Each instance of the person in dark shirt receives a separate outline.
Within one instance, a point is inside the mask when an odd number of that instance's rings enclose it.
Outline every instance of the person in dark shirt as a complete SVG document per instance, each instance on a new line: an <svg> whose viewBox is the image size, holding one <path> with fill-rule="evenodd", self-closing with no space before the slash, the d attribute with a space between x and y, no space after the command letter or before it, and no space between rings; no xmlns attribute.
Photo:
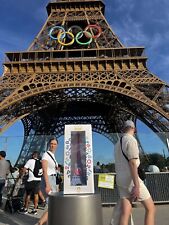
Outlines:
<svg viewBox="0 0 169 225"><path fill-rule="evenodd" d="M7 176L9 174L10 170L10 166L9 162L5 159L6 155L6 152L4 151L0 151L0 205L1 207L3 203L2 202L2 196L3 188L4 188Z"/></svg>

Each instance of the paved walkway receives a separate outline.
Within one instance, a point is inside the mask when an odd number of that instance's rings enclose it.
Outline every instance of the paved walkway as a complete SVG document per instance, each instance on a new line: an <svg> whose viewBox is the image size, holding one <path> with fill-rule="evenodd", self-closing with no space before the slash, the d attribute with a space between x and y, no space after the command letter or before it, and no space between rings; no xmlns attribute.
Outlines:
<svg viewBox="0 0 169 225"><path fill-rule="evenodd" d="M42 214L45 211L40 209L38 212L38 215L35 216L30 214L24 215L22 215L18 213L16 213L12 215L3 211L4 210L0 210L0 225L35 225L35 224L38 220L38 219ZM156 205L156 221L155 225L169 225L169 205ZM143 225L144 223L144 208L140 206L138 207L133 209L134 225ZM110 225L110 221L111 217L114 207L104 207L102 208L103 216L103 225ZM67 225L69 224L64 224Z"/></svg>
<svg viewBox="0 0 169 225"><path fill-rule="evenodd" d="M167 205L156 205L156 220L155 225L169 225L169 204ZM133 208L133 215L134 225L144 225L144 209L143 207L139 205L137 208ZM113 210L114 207L103 207L103 225L110 225L110 220Z"/></svg>

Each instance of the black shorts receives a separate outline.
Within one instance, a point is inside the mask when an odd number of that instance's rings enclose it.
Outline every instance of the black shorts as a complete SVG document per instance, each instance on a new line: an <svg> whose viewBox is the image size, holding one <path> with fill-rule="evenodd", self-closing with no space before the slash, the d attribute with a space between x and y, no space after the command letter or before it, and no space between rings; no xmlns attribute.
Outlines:
<svg viewBox="0 0 169 225"><path fill-rule="evenodd" d="M26 194L29 195L33 193L34 194L38 194L38 193L40 189L40 185L41 181L29 181L31 182L26 182L25 189L26 190Z"/></svg>

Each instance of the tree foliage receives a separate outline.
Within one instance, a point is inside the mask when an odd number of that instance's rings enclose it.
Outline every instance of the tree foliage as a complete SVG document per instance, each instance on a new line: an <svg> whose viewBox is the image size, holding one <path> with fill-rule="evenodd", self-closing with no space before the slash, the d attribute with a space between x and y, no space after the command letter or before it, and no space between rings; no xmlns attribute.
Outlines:
<svg viewBox="0 0 169 225"><path fill-rule="evenodd" d="M149 165L156 165L161 171L165 166L169 166L169 158L166 159L164 156L158 153L150 153L152 154L142 155L141 158L141 162L143 166L145 169L146 171Z"/></svg>

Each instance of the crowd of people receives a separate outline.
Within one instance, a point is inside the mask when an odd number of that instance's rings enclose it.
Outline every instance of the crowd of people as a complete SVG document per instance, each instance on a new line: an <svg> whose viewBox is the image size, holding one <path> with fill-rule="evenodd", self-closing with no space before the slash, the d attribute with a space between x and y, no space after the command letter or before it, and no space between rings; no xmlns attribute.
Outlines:
<svg viewBox="0 0 169 225"><path fill-rule="evenodd" d="M132 219L131 215L132 211L132 203L135 201L140 201L143 205L145 209L145 225L154 225L155 207L151 196L144 182L140 179L138 169L140 163L139 152L137 141L134 136L136 129L133 121L128 120L124 123L123 134L115 146L115 161L116 183L120 197L120 198L114 210L114 214L111 223L113 225L128 225L130 219L132 225ZM58 145L58 141L55 137L49 140L46 152L40 157L39 151L34 151L29 159L24 166L19 169L13 167L12 176L15 180L15 182L10 184L16 187L17 185L21 187L21 184L24 184L25 195L24 196L23 205L18 212L25 214L30 213L36 215L38 212L39 197L43 206L47 205L50 192L58 192L59 190L61 179L58 183L58 174L60 174L60 167L55 157L55 153ZM0 151L0 205L2 205L2 195L3 189L6 183L7 177L9 178L11 169L11 166L9 161L5 159L6 155L5 151ZM95 173L109 172L104 165L98 162L94 168ZM39 220L37 224L40 225L47 223L48 219L48 209L47 209ZM158 173L160 171L158 167L154 165L149 165L149 171ZM34 207L29 213L29 204L32 196ZM27 175L25 182L24 180L25 174ZM75 172L79 174L79 169ZM16 188L12 189L15 193Z"/></svg>
<svg viewBox="0 0 169 225"><path fill-rule="evenodd" d="M50 139L47 147L47 151L40 157L39 151L34 151L31 155L30 159L26 163L25 165L18 168L12 168L10 162L4 158L6 157L6 151L0 151L0 205L3 205L2 196L3 190L5 186L10 186L12 191L10 193L13 197L19 196L19 190L24 191L24 196L22 192L23 202L22 207L17 211L20 213L25 214L29 213L35 215L38 213L38 207L40 202L42 207L47 208L49 194L52 192L59 192L61 183L62 182L61 175L61 166L57 162L55 158L55 152L57 148L58 144L58 140L55 138ZM46 223L48 219L48 210L46 210L40 219L37 225L42 225ZM34 207L30 212L29 205L32 197Z"/></svg>

